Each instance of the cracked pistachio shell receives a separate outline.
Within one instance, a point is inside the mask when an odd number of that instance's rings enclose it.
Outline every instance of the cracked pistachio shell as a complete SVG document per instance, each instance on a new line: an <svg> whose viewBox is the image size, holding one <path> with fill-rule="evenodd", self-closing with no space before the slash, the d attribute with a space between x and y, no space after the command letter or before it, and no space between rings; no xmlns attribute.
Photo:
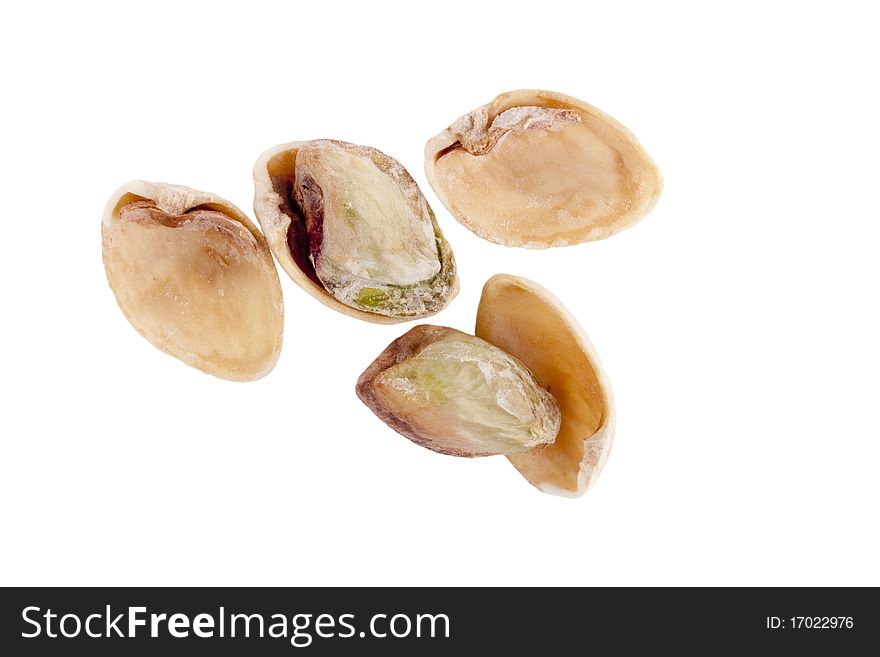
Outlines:
<svg viewBox="0 0 880 657"><path fill-rule="evenodd" d="M484 286L477 314L476 335L519 359L532 372L539 384L549 390L558 404L561 415L561 426L555 442L541 451L510 456L509 460L528 481L544 492L571 497L580 496L596 481L611 449L615 424L615 417L610 386L593 347L584 331L558 300L542 287L526 279L502 274L492 277Z"/></svg>
<svg viewBox="0 0 880 657"><path fill-rule="evenodd" d="M653 208L663 186L659 170L631 132L608 115L578 99L548 91L522 90L503 93L491 102L463 116L427 143L425 151L425 172L434 191L457 220L479 236L502 245L535 248L563 246L606 238L638 222Z"/></svg>
<svg viewBox="0 0 880 657"><path fill-rule="evenodd" d="M132 326L156 347L195 368L224 379L246 382L266 375L275 365L281 348L283 325L283 303L279 279L264 237L238 208L218 196L181 186L135 180L117 189L108 202L102 223L103 258L107 279L120 307Z"/></svg>
<svg viewBox="0 0 880 657"><path fill-rule="evenodd" d="M511 455L541 449L553 441L559 428L559 411L553 397L538 385L531 373L516 358L480 339L450 328L422 325L414 328L387 347L359 378L356 389L359 398L386 424L419 445L444 454L469 457L499 454Z"/></svg>
<svg viewBox="0 0 880 657"><path fill-rule="evenodd" d="M319 140L278 145L262 154L255 165L255 212L273 254L286 272L295 282L324 304L344 314L375 323L395 323L431 316L445 307L459 291L455 263L450 246L441 233L433 213L414 180L397 161L375 149L332 140Z"/></svg>

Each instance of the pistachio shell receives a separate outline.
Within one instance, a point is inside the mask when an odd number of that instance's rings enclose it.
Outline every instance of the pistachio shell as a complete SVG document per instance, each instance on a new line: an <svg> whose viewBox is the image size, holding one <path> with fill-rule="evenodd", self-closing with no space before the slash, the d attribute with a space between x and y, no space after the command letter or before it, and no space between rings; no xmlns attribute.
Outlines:
<svg viewBox="0 0 880 657"><path fill-rule="evenodd" d="M125 316L137 331L158 348L192 366L221 378L238 381L255 380L272 370L280 352L283 327L283 303L279 279L263 236L239 209L222 198L186 187L134 180L118 189L108 201L102 223L103 258L108 281Z"/></svg>
<svg viewBox="0 0 880 657"><path fill-rule="evenodd" d="M283 269L299 285L324 304L344 314L375 323L396 323L429 316L446 307L459 290L455 264L450 246L441 233L433 213L414 180L397 161L375 149L332 140L286 143L263 152L254 168L255 193L254 208L270 248Z"/></svg>
<svg viewBox="0 0 880 657"><path fill-rule="evenodd" d="M498 244L531 248L562 246L606 238L638 222L653 208L663 186L659 170L631 132L608 115L577 99L550 91L524 90L503 93L491 102L463 116L427 143L425 151L425 171L432 188L454 217L479 236Z"/></svg>
<svg viewBox="0 0 880 657"><path fill-rule="evenodd" d="M615 425L615 417L611 389L595 351L583 329L558 300L542 287L527 279L501 274L493 277L485 284L478 309L475 334L488 342L516 357L532 372L539 384L546 388L556 399L561 413L561 426L555 442L540 451L509 456L510 461L528 481L544 492L572 497L581 495L596 481L610 451Z"/></svg>
<svg viewBox="0 0 880 657"><path fill-rule="evenodd" d="M511 455L543 447L554 440L560 425L559 411L553 397L538 385L531 373L514 357L478 338L447 327L422 325L414 328L390 344L359 378L356 389L360 399L385 423L417 444L444 454L472 457L499 454Z"/></svg>

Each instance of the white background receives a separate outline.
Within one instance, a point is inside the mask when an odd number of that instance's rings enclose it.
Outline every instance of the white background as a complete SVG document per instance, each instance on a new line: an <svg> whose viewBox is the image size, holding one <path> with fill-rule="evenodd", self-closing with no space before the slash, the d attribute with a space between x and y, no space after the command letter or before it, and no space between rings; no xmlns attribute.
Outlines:
<svg viewBox="0 0 880 657"><path fill-rule="evenodd" d="M0 459L0 584L240 585L443 584L478 585L878 585L880 466L878 315L878 123L876 18L865 3L734 3L726 10L704 4L444 2L432 3L218 3L6 3L0 22L2 84L2 455ZM497 271L532 277L563 300L588 331L613 382L619 418L615 447L598 485L577 501L542 495L501 458L461 460L423 450L384 426L353 394L362 368L410 325L372 326L326 309L282 275L287 316L283 354L275 371L255 384L226 383L189 368L153 348L127 324L107 286L101 261L99 222L107 196L133 177L178 183L220 194L251 214L253 161L276 143L324 137L373 145L401 160L422 186L458 259L463 291L433 322L471 331L482 283ZM459 116L506 90L531 87L560 91L593 103L632 129L664 173L666 185L657 207L642 223L606 241L540 252L497 247L472 235L449 215L427 185L421 165L424 142Z"/></svg>

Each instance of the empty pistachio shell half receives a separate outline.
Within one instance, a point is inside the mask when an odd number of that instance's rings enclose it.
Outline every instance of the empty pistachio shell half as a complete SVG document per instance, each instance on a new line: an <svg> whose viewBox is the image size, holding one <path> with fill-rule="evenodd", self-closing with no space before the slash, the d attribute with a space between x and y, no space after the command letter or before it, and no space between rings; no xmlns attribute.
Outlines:
<svg viewBox="0 0 880 657"><path fill-rule="evenodd" d="M397 161L375 149L326 139L280 145L265 152L255 164L255 212L274 255L291 278L326 305L345 314L376 323L393 323L426 317L443 309L459 291L453 255L437 224L433 212L413 179Z"/></svg>
<svg viewBox="0 0 880 657"><path fill-rule="evenodd" d="M536 248L562 246L606 238L636 223L653 208L663 185L658 169L631 132L605 113L575 98L548 91L522 90L505 93L462 117L428 142L425 152L425 168L430 185L450 212L464 225L483 238L503 245Z"/></svg>
<svg viewBox="0 0 880 657"><path fill-rule="evenodd" d="M519 359L533 374L536 380L554 396L561 414L561 426L555 441L541 451L512 455L508 458L527 480L544 492L566 496L578 496L584 493L597 479L610 451L615 425L615 417L610 386L591 343L581 327L556 298L539 285L523 278L497 274L485 284L479 305L476 326L476 335Z"/></svg>
<svg viewBox="0 0 880 657"><path fill-rule="evenodd" d="M109 200L102 222L103 261L109 283L124 314L137 331L159 349L198 369L227 380L246 381L262 377L273 368L281 348L283 325L282 289L264 237L238 208L219 197L186 187L135 180L119 188Z"/></svg>
<svg viewBox="0 0 880 657"><path fill-rule="evenodd" d="M360 376L356 389L358 396L376 415L394 429L418 444L441 453L469 457L499 454L513 455L542 447L554 441L560 425L559 411L553 397L537 383L531 373L516 358L484 341L451 328L423 325L414 328L393 342Z"/></svg>

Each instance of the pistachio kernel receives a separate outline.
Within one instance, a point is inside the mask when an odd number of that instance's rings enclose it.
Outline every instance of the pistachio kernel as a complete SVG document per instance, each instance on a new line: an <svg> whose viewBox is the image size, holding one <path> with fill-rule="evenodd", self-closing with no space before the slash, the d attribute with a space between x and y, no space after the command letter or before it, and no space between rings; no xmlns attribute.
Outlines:
<svg viewBox="0 0 880 657"><path fill-rule="evenodd" d="M362 374L357 385L357 395L384 422L419 445L444 454L472 457L498 454L511 455L541 448L553 442L560 428L559 409L552 395L539 385L531 373L519 360L481 339L450 328L422 324L393 342Z"/></svg>
<svg viewBox="0 0 880 657"><path fill-rule="evenodd" d="M442 236L429 205L413 179L397 161L375 149L331 140L318 140L284 145L266 152L255 168L255 209L276 257L293 279L326 304L372 322L402 321L431 315L445 307L458 291L455 265L449 245Z"/></svg>

